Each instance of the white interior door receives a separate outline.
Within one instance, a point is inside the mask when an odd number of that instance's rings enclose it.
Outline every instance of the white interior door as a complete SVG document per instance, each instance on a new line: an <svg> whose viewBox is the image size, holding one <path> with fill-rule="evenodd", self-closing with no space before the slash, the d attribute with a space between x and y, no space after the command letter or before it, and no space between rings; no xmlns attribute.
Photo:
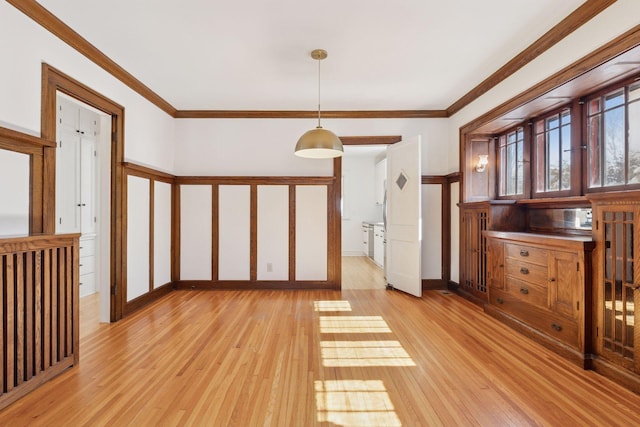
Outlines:
<svg viewBox="0 0 640 427"><path fill-rule="evenodd" d="M421 241L422 237L421 226L421 138L419 136L391 145L387 149L387 205L386 228L386 268L387 282L396 289L406 292L412 295L420 297L422 293L421 266Z"/></svg>

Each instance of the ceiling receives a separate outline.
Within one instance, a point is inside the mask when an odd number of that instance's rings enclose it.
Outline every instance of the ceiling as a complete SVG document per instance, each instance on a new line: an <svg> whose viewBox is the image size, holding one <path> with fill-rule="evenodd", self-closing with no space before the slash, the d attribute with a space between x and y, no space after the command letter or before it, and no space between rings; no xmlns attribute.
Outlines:
<svg viewBox="0 0 640 427"><path fill-rule="evenodd" d="M77 0L42 0L38 2L178 110L313 110L317 108L317 64L310 56L311 49L320 48L328 50L328 58L321 63L322 110L445 110L580 6L585 0L398 0L327 0L314 2L295 0L240 0L236 1L204 0L121 0L99 1Z"/></svg>

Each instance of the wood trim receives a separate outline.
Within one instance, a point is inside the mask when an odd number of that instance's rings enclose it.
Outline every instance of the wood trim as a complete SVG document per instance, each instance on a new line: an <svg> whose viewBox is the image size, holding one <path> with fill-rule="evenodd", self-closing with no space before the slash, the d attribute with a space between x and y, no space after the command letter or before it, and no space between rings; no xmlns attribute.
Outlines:
<svg viewBox="0 0 640 427"><path fill-rule="evenodd" d="M115 62L58 18L34 0L7 0L8 2L44 28L117 79L171 116L175 117L176 109L165 100Z"/></svg>
<svg viewBox="0 0 640 427"><path fill-rule="evenodd" d="M324 177L281 176L265 177L222 176L221 176L176 176L175 183L179 185L270 185L332 185L335 181L335 177L328 176Z"/></svg>
<svg viewBox="0 0 640 427"><path fill-rule="evenodd" d="M335 157L333 164L333 175L334 180L333 185L328 186L328 223L329 227L328 232L328 265L330 268L329 272L333 273L328 276L329 281L340 288L342 275L342 241L341 236L342 214L341 210L342 188L342 157Z"/></svg>
<svg viewBox="0 0 640 427"><path fill-rule="evenodd" d="M176 178L175 175L156 170L152 168L144 166L129 162L123 162L123 166L126 170L127 174L145 178L151 179L168 183L173 183L174 179Z"/></svg>
<svg viewBox="0 0 640 427"><path fill-rule="evenodd" d="M462 175L460 172L454 172L444 176L447 178L447 181L449 184L459 182L461 181Z"/></svg>
<svg viewBox="0 0 640 427"><path fill-rule="evenodd" d="M421 184L425 185L426 184L437 184L444 185L449 183L448 178L445 176L433 175L423 175L421 179Z"/></svg>
<svg viewBox="0 0 640 427"><path fill-rule="evenodd" d="M181 216L180 211L181 207L180 186L174 183L172 186L172 204L171 237L171 260L172 264L171 269L171 279L173 283L180 279L180 274L181 266L180 262L181 252L180 230Z"/></svg>
<svg viewBox="0 0 640 427"><path fill-rule="evenodd" d="M219 184L212 184L212 233L211 264L212 272L211 274L212 280L217 282L219 278Z"/></svg>
<svg viewBox="0 0 640 427"><path fill-rule="evenodd" d="M148 270L149 278L149 292L152 292L154 288L154 275L155 243L154 245L155 239L155 179L149 179L149 267L148 265L149 271Z"/></svg>
<svg viewBox="0 0 640 427"><path fill-rule="evenodd" d="M174 289L179 290L254 290L277 289L302 290L316 290L320 289L327 290L339 290L340 286L327 281L297 281L293 282L287 281L231 281L227 280L219 281L195 280L181 280L173 283Z"/></svg>
<svg viewBox="0 0 640 427"><path fill-rule="evenodd" d="M125 300L123 285L126 279L126 271L123 266L126 259L126 182L123 165L124 155L124 108L95 91L47 64L42 63L42 99L41 134L44 139L56 140L56 92L60 91L112 116L111 161L111 189L110 276L111 299L110 318L112 322L122 318ZM43 194L43 221L42 232L52 234L55 230L55 149L47 148L44 153ZM26 2L31 4L36 2Z"/></svg>
<svg viewBox="0 0 640 427"><path fill-rule="evenodd" d="M447 282L444 278L442 279L422 279L422 289L423 291L428 290L445 290L447 287Z"/></svg>
<svg viewBox="0 0 640 427"><path fill-rule="evenodd" d="M38 152L42 152L42 147L56 147L55 139L52 140L40 137L30 135L14 130L3 127L0 126L0 140L11 144L15 144L15 148L11 151L18 151L27 154L33 153L30 151L29 152L23 151L19 151L21 147L23 147L28 150L27 145Z"/></svg>
<svg viewBox="0 0 640 427"><path fill-rule="evenodd" d="M129 315L139 309L159 299L167 294L173 290L172 283L168 283L154 289L149 292L138 297L132 300L127 302L125 306L123 316Z"/></svg>
<svg viewBox="0 0 640 427"><path fill-rule="evenodd" d="M597 67L640 44L640 24L597 49L593 52L569 65L536 85L524 91L500 105L461 127L461 143L465 134L469 134L483 125L527 103L573 79Z"/></svg>
<svg viewBox="0 0 640 427"><path fill-rule="evenodd" d="M289 281L294 283L296 276L296 185L289 185Z"/></svg>
<svg viewBox="0 0 640 427"><path fill-rule="evenodd" d="M402 135L392 135L390 136L341 136L339 137L343 145L388 145L396 143L402 140Z"/></svg>
<svg viewBox="0 0 640 427"><path fill-rule="evenodd" d="M257 185L253 184L250 187L250 281L257 281L257 266L258 258L257 254L258 244L257 238L258 230L258 218Z"/></svg>
<svg viewBox="0 0 640 427"><path fill-rule="evenodd" d="M318 112L305 110L177 110L173 116L178 119L190 118L193 119L226 119L237 118L260 119L313 119L317 118ZM332 111L322 111L322 117L326 119L358 119L381 118L445 118L449 116L446 110L361 110L357 111L339 110Z"/></svg>
<svg viewBox="0 0 640 427"><path fill-rule="evenodd" d="M588 0L573 12L529 46L505 64L474 88L446 109L447 116L452 116L463 108L471 103L509 77L573 32L615 2L617 0Z"/></svg>

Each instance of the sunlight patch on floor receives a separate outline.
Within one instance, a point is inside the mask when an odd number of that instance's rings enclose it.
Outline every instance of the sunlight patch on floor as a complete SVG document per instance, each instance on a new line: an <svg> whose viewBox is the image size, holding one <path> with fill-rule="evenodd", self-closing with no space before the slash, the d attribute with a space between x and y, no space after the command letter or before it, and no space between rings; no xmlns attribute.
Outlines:
<svg viewBox="0 0 640 427"><path fill-rule="evenodd" d="M380 316L320 316L320 333L390 333L392 332L384 319Z"/></svg>
<svg viewBox="0 0 640 427"><path fill-rule="evenodd" d="M316 402L318 413L318 422L327 422L346 427L375 426L385 426L394 427L402 425L399 419L383 382L379 380L336 380L332 381L315 381Z"/></svg>
<svg viewBox="0 0 640 427"><path fill-rule="evenodd" d="M416 366L416 365L399 341L323 341L320 343L323 366L328 367L364 367L387 366Z"/></svg>
<svg viewBox="0 0 640 427"><path fill-rule="evenodd" d="M352 309L349 301L345 300L331 300L329 301L314 301L314 308L316 312L348 312L352 311Z"/></svg>

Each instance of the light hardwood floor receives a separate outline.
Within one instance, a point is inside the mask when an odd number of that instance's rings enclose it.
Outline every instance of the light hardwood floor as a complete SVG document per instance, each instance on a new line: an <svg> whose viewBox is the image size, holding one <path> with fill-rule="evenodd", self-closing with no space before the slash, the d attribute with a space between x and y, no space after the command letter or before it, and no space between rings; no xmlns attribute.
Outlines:
<svg viewBox="0 0 640 427"><path fill-rule="evenodd" d="M383 269L377 266L370 258L363 256L344 256L342 259L342 288L346 290L353 289L384 289L387 283L384 277L384 273Z"/></svg>
<svg viewBox="0 0 640 427"><path fill-rule="evenodd" d="M328 291L175 291L150 306L117 323L98 325L81 339L80 365L66 372L0 413L0 425L95 426L209 425L214 426L427 426L448 425L518 426L527 425L582 426L640 425L640 397L589 371L583 371L485 315L481 309L455 295L439 291L427 291L420 300L397 291L376 290Z"/></svg>

